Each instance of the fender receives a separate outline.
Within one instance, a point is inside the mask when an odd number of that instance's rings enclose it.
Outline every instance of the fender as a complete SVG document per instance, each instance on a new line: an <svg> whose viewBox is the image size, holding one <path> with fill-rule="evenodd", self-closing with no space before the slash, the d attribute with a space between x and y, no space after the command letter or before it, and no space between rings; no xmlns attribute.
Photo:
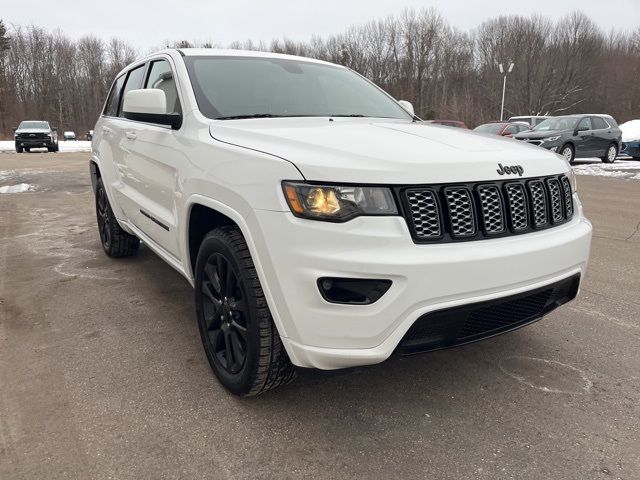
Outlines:
<svg viewBox="0 0 640 480"><path fill-rule="evenodd" d="M277 329L281 337L288 337L277 308L276 303L271 293L261 261L258 255L256 246L245 217L229 206L211 198L198 194L193 194L186 200L184 211L180 221L180 227L182 231L181 252L183 260L183 268L187 275L192 286L195 286L195 275L191 267L191 261L188 247L189 243L189 232L188 223L193 206L197 204L213 209L225 215L234 221L238 226L246 241L271 314Z"/></svg>

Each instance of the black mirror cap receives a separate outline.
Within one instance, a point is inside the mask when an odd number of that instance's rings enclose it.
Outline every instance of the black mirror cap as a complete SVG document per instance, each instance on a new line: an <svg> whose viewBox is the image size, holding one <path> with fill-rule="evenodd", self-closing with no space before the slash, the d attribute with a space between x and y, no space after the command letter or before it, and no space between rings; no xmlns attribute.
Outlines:
<svg viewBox="0 0 640 480"><path fill-rule="evenodd" d="M125 112L123 114L124 118L135 121L149 123L171 126L172 129L177 130L182 126L182 115L177 113L163 114L140 113L132 112Z"/></svg>

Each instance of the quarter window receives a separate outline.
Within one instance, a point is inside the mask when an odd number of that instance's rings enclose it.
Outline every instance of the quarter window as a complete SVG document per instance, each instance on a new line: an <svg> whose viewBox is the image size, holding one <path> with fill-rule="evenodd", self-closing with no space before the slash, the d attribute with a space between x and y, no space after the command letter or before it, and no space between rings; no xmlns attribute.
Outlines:
<svg viewBox="0 0 640 480"><path fill-rule="evenodd" d="M130 71L127 77L127 79L121 96L120 107L118 111L118 115L122 117L122 106L123 100L127 92L133 90L142 88L142 83L144 74L144 70L145 64Z"/></svg>
<svg viewBox="0 0 640 480"><path fill-rule="evenodd" d="M181 107L177 91L174 75L171 69L169 62L165 60L160 60L151 62L151 65L145 86L145 88L158 89L162 90L165 94L167 103L167 113L181 113Z"/></svg>
<svg viewBox="0 0 640 480"><path fill-rule="evenodd" d="M104 112L104 115L111 116L117 116L118 112L118 107L120 99L120 93L125 79L125 75L122 75L115 81L107 100Z"/></svg>

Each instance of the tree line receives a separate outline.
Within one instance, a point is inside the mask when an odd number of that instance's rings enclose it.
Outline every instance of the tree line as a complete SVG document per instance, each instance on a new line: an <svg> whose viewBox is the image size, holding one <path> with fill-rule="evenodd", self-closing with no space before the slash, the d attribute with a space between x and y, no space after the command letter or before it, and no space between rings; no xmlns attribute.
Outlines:
<svg viewBox="0 0 640 480"><path fill-rule="evenodd" d="M508 79L506 113L512 115L593 112L611 114L620 122L640 116L640 28L631 32L615 30L606 33L580 11L555 20L540 16L501 16L487 20L474 30L465 32L454 27L435 9L408 10L400 14L349 28L342 33L323 38L315 36L310 41L274 40L270 42L237 41L226 47L300 55L342 64L366 76L396 98L412 101L419 117L463 120L471 126L499 118L502 80L498 65L516 64ZM106 41L90 34L75 41L59 31L51 32L39 26L4 26L0 19L0 136L10 137L12 128L25 118L46 119L62 129L82 133L92 128L103 104L115 74L141 54L139 50L117 38ZM195 41L167 41L163 47L218 46Z"/></svg>

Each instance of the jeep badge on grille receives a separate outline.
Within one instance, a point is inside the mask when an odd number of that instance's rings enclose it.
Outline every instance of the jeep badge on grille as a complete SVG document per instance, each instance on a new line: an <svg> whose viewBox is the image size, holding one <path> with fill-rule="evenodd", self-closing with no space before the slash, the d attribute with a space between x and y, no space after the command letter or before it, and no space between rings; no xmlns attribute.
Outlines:
<svg viewBox="0 0 640 480"><path fill-rule="evenodd" d="M522 176L524 171L522 166L518 165L510 166L503 166L503 165L499 163L499 165L498 163L499 169L497 169L497 173L501 175L510 174L516 174L516 173L520 176Z"/></svg>

